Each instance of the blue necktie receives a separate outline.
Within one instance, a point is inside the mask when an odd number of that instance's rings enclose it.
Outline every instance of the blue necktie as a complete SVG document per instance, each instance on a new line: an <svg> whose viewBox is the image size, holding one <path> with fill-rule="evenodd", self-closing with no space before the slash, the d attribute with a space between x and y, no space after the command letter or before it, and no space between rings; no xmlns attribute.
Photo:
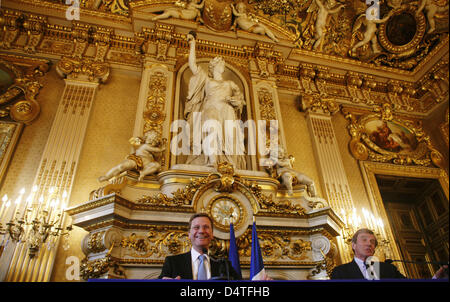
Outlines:
<svg viewBox="0 0 450 302"><path fill-rule="evenodd" d="M205 266L204 261L204 260L206 256L202 254L203 255L200 255L198 259L199 259L199 263L198 270L197 280L207 280L207 275Z"/></svg>

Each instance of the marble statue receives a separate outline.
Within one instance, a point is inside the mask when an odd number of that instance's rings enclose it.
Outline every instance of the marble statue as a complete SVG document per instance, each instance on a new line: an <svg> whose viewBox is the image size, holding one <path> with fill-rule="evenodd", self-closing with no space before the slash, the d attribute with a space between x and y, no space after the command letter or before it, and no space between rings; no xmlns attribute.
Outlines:
<svg viewBox="0 0 450 302"><path fill-rule="evenodd" d="M343 3L335 7L336 1L332 0L327 0L326 4L323 4L321 0L313 0L310 6L306 12L312 12L318 9L317 16L315 27L315 37L314 35L315 42L312 49L316 50L320 47L325 37L326 28L327 24L327 19L330 14L334 14L340 11L344 7Z"/></svg>
<svg viewBox="0 0 450 302"><path fill-rule="evenodd" d="M231 3L232 11L233 9L233 14L236 18L235 23L242 29L246 31L262 35L266 35L275 42L280 42L275 36L271 30L270 30L262 24L256 22L250 19L247 14L247 10L246 6L242 1L236 5L236 9Z"/></svg>
<svg viewBox="0 0 450 302"><path fill-rule="evenodd" d="M278 156L276 162L271 159L267 159L266 166L269 166L269 170L275 168L276 176L280 181L281 184L287 188L289 197L293 195L293 186L297 184L301 184L306 185L308 194L312 197L316 197L317 195L314 182L311 178L304 174L297 171L292 168L293 161L295 160L293 156L288 156L286 152L282 146L278 146ZM272 162L272 166L270 166L269 162Z"/></svg>
<svg viewBox="0 0 450 302"><path fill-rule="evenodd" d="M226 161L232 164L235 169L246 169L245 157L244 136L243 130L240 126L238 131L230 133L231 129L227 128L228 121L233 122L240 121L241 115L245 104L244 97L237 84L230 80L226 80L222 77L225 70L225 60L221 57L216 57L209 61L208 72L202 66L198 66L196 62L195 46L196 44L195 37L191 34L186 35L190 46L188 62L189 67L193 74L189 81L188 90L188 95L184 111L184 116L188 123L192 132L197 135L201 132L201 145L193 139L192 150L201 150L201 154L194 152L189 155L185 164L203 165L211 167L215 167L217 163ZM215 129L207 128L213 125Z"/></svg>
<svg viewBox="0 0 450 302"><path fill-rule="evenodd" d="M126 171L134 169L139 171L140 175L138 180L142 180L146 176L158 172L161 166L159 162L162 153L166 148L166 141L160 139L159 133L151 129L150 131L146 132L143 139L134 137L130 139L130 143L135 147L135 153L128 155L126 159L119 164L108 171L105 175L98 178L99 182L108 181Z"/></svg>
<svg viewBox="0 0 450 302"><path fill-rule="evenodd" d="M174 7L168 8L161 14L152 18L152 21L171 18L175 18L187 20L198 20L203 23L201 16L201 10L204 5L204 0L202 0L200 4L197 3L197 0L188 0L186 7ZM180 6L183 4L175 3Z"/></svg>
<svg viewBox="0 0 450 302"><path fill-rule="evenodd" d="M366 28L364 34L364 36L362 40L355 44L351 50L353 53L358 48L363 46L370 42L371 42L373 53L380 53L380 50L378 46L378 41L376 33L378 29L376 25L387 22L392 15L392 11L390 11L387 16L382 19L367 18L366 14L363 14L358 17L356 21L353 30L353 34L360 28L363 23Z"/></svg>
<svg viewBox="0 0 450 302"><path fill-rule="evenodd" d="M434 32L436 26L434 18L435 18L435 14L438 12L447 12L449 8L448 4L444 7L438 6L435 2L437 1L435 0L421 0L417 12L416 10L416 15L420 14L424 9L426 11L426 15L429 25L429 30L426 32L430 34L430 33Z"/></svg>

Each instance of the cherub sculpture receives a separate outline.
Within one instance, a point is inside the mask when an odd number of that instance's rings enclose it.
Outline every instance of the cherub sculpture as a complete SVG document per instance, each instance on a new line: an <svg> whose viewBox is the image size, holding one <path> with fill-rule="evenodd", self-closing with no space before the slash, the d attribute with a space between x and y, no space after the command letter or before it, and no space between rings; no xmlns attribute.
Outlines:
<svg viewBox="0 0 450 302"><path fill-rule="evenodd" d="M436 26L434 18L435 18L435 14L438 12L447 12L449 8L448 4L445 6L439 6L436 4L436 0L421 0L417 12L416 10L416 15L419 15L424 9L426 12L426 14L429 25L429 30L426 32L429 34L433 32L434 32Z"/></svg>
<svg viewBox="0 0 450 302"><path fill-rule="evenodd" d="M344 7L343 3L335 7L336 1L332 0L326 0L326 5L320 0L313 0L307 11L309 13L316 12L314 11L318 10L315 24L315 32L314 36L315 42L312 49L317 50L321 46L325 38L325 34L326 30L328 16L332 14L338 13Z"/></svg>
<svg viewBox="0 0 450 302"><path fill-rule="evenodd" d="M353 30L353 34L357 32L364 23L366 28L364 34L363 39L354 45L350 51L355 52L357 48L361 47L365 45L370 42L371 42L373 53L380 53L380 50L378 46L378 41L376 33L378 29L376 25L387 22L392 15L392 11L390 11L387 16L382 19L368 18L365 13L360 15L355 22Z"/></svg>
<svg viewBox="0 0 450 302"><path fill-rule="evenodd" d="M266 166L269 162L275 163L272 166L268 165L269 170L275 168L276 176L280 181L280 183L286 187L288 191L288 195L291 196L293 195L293 186L297 184L302 184L306 185L308 194L312 197L316 197L317 195L314 182L310 177L293 169L292 165L295 160L293 156L287 156L287 154L283 147L279 146L278 149L278 157L276 163L270 159L266 162Z"/></svg>
<svg viewBox="0 0 450 302"><path fill-rule="evenodd" d="M158 132L151 130L146 132L143 139L139 137L134 137L130 139L130 143L134 146L136 152L127 156L127 158L119 164L108 171L105 175L98 178L99 182L111 180L113 177L117 177L123 172L134 169L139 171L140 175L138 180L142 180L147 175L153 174L159 170L161 166L159 162L162 153L166 148L166 139L161 140Z"/></svg>
<svg viewBox="0 0 450 302"><path fill-rule="evenodd" d="M152 18L152 21L171 18L176 18L186 20L198 20L203 23L201 16L201 10L204 5L204 0L202 0L200 4L197 4L197 0L188 0L187 5L179 2L174 3L179 7L172 7L168 8L161 14Z"/></svg>
<svg viewBox="0 0 450 302"><path fill-rule="evenodd" d="M242 29L246 31L262 35L266 35L275 42L280 42L275 36L271 30L270 30L262 24L256 22L250 19L247 14L247 10L246 6L242 1L236 5L236 9L231 3L233 14L236 18L235 23Z"/></svg>

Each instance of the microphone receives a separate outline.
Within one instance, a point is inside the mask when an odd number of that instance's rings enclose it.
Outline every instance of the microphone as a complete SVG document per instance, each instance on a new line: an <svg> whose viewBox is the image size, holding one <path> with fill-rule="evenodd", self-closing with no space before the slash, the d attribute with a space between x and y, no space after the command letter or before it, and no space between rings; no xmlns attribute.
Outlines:
<svg viewBox="0 0 450 302"><path fill-rule="evenodd" d="M410 263L415 264L433 264L441 266L450 264L448 263L450 262L440 261L414 261L404 260L400 260L394 259L396 260L390 259L385 259L385 261L383 262L391 264L394 262Z"/></svg>
<svg viewBox="0 0 450 302"><path fill-rule="evenodd" d="M228 264L226 259L224 258L223 258L216 259L212 259L210 260L218 262L218 265L220 265L219 270L219 276L210 278L213 280L230 280L230 274Z"/></svg>
<svg viewBox="0 0 450 302"><path fill-rule="evenodd" d="M210 258L211 263L213 261L218 262L219 268L219 276L215 277L211 277L211 280L230 280L230 276L229 269L227 262L228 261L224 258L214 259L211 257ZM202 252L203 254L207 254L208 253L208 249L206 247L202 247Z"/></svg>

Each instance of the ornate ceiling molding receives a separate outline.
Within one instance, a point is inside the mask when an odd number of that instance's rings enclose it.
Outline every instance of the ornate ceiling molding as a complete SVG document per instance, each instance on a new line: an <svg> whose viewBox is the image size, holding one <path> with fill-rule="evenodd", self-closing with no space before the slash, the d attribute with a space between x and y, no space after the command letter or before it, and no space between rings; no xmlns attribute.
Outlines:
<svg viewBox="0 0 450 302"><path fill-rule="evenodd" d="M301 95L310 95L306 98L311 103L311 95L319 96L323 99L333 98L337 104L348 104L368 108L375 104L379 105L388 100L398 111L423 116L429 113L438 103L448 99L448 73L443 72L448 66L448 34L438 34L443 39L421 59L413 71L379 65L361 61L346 55L341 57L323 52L310 50L285 43L255 42L253 46L243 45L235 45L198 38L198 50L201 55L208 57L220 55L239 66L256 66L252 73L262 78L275 77L279 88ZM73 21L70 26L53 23L55 18L50 21L44 16L2 7L0 23L4 25L0 33L0 47L7 50L89 60L140 69L146 55L161 61L185 62L187 51L186 35L178 32L182 26L177 23L171 24L164 22L154 24L154 28L144 27L154 22L144 21L141 30L130 35L126 35L116 27ZM149 0L151 1L130 1L130 10L152 7L153 12L157 8L172 7L173 1ZM89 10L124 18L124 14L114 14L103 5L92 9L93 1L87 0L81 2L82 13ZM50 0L18 0L37 7L51 3L56 7L64 8L68 7ZM431 71L423 73L422 69L436 61ZM127 21L131 26L134 22L132 18ZM418 81L416 77L418 73L423 74ZM302 4L307 5L309 0L304 0ZM443 55L439 60L432 57ZM108 2L95 1L104 5ZM190 28L190 23L184 26ZM400 13L397 9L395 14Z"/></svg>

